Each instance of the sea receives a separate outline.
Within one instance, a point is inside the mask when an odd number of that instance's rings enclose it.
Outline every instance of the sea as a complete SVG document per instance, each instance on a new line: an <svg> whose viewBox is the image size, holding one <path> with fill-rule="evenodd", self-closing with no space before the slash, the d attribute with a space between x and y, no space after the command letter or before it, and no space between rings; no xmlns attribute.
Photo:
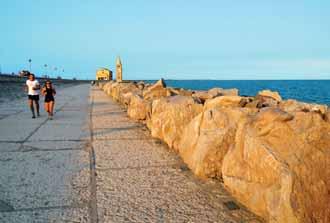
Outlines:
<svg viewBox="0 0 330 223"><path fill-rule="evenodd" d="M166 85L171 87L188 89L195 90L206 90L217 87L222 88L238 88L240 95L249 96L253 96L257 94L260 90L268 89L274 91L278 91L283 99L295 99L299 101L311 103L325 104L330 106L330 80L165 80ZM150 83L156 82L153 80L146 81Z"/></svg>

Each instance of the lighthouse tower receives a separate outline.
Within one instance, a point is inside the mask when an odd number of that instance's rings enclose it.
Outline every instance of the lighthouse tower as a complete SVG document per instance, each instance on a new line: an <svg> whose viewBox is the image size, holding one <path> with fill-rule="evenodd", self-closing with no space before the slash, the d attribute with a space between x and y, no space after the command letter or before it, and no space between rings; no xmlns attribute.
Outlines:
<svg viewBox="0 0 330 223"><path fill-rule="evenodd" d="M122 82L122 65L120 57L117 57L116 62L116 81L118 82Z"/></svg>

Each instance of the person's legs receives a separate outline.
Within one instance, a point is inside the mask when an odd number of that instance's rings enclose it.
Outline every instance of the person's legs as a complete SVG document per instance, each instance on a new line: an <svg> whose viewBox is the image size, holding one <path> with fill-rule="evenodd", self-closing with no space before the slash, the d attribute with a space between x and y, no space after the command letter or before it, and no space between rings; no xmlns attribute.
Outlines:
<svg viewBox="0 0 330 223"><path fill-rule="evenodd" d="M40 116L39 107L39 99L38 97L35 101L34 99L35 103L37 112L37 116Z"/></svg>
<svg viewBox="0 0 330 223"><path fill-rule="evenodd" d="M44 109L48 114L49 112L48 101L47 103L45 100L44 105Z"/></svg>
<svg viewBox="0 0 330 223"><path fill-rule="evenodd" d="M35 118L35 113L33 104L33 100L29 98L28 103L29 106L32 113L32 118Z"/></svg>
<svg viewBox="0 0 330 223"><path fill-rule="evenodd" d="M53 112L55 103L55 101L50 101L49 105L50 107L49 106L50 111L50 115L53 116Z"/></svg>

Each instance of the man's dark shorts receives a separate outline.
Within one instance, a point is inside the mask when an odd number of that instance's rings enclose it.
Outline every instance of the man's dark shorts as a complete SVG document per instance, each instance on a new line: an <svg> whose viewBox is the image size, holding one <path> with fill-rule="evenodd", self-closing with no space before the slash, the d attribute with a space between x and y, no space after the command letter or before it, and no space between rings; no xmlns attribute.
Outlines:
<svg viewBox="0 0 330 223"><path fill-rule="evenodd" d="M39 101L39 95L28 95L28 99L30 100Z"/></svg>

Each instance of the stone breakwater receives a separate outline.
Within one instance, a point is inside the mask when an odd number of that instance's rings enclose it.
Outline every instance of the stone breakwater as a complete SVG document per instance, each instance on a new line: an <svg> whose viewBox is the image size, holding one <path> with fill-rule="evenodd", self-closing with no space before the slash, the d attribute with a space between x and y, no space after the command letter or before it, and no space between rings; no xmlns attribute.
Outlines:
<svg viewBox="0 0 330 223"><path fill-rule="evenodd" d="M162 140L171 148L177 152L195 175L201 178L214 178L221 180L234 197L255 213L270 222L303 222L310 223L314 222L325 223L330 221L330 110L326 105L309 104L293 100L282 100L279 93L266 90L260 92L254 97L239 96L238 89L228 89L214 88L207 91L196 91L171 88L167 87L162 79L152 85L141 82L103 82L97 83L107 94L127 108L127 113L131 118L145 123L153 136Z"/></svg>

